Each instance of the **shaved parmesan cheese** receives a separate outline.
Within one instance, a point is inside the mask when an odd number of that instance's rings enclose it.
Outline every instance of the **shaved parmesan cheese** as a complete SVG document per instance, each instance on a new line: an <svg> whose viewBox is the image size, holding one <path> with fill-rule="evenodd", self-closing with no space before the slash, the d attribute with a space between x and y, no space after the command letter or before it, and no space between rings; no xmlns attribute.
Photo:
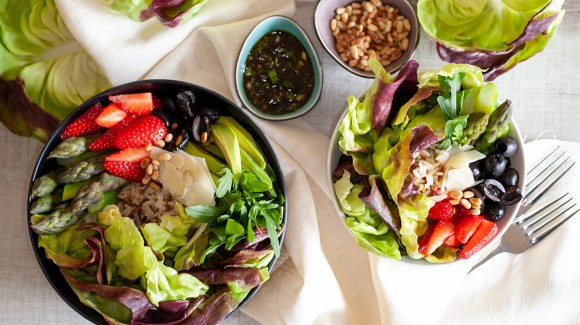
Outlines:
<svg viewBox="0 0 580 325"><path fill-rule="evenodd" d="M467 166L468 167L457 168L448 170L447 174L447 178L445 184L445 188L448 190L463 190L471 186L475 183L471 169Z"/></svg>
<svg viewBox="0 0 580 325"><path fill-rule="evenodd" d="M450 169L467 167L470 163L482 159L486 156L475 150L468 150L470 151L459 152L453 155L449 158L445 164L446 168Z"/></svg>
<svg viewBox="0 0 580 325"><path fill-rule="evenodd" d="M152 148L151 155L152 159L157 159L159 155L165 152L169 153L171 159L159 161L159 176L157 181L163 185L163 189L168 191L175 200L187 206L202 205L216 206L214 197L216 188L204 158L194 156L182 151L174 152L170 152L157 148Z"/></svg>

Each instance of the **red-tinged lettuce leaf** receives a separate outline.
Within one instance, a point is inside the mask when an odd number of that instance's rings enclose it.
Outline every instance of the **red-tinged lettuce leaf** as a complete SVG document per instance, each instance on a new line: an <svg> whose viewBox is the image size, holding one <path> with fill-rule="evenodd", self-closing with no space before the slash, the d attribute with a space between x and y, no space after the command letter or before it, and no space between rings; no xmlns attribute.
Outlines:
<svg viewBox="0 0 580 325"><path fill-rule="evenodd" d="M185 271L201 281L211 286L214 285L228 285L231 291L236 292L246 291L258 286L269 279L269 275L266 268L259 269L255 268L230 267L222 269L195 270Z"/></svg>
<svg viewBox="0 0 580 325"><path fill-rule="evenodd" d="M494 51L471 49L462 49L446 45L441 42L436 41L436 48L440 58L448 62L472 64L485 70L483 74L486 81L491 81L511 69L517 64L526 60L540 52L547 46L549 41L554 34L565 12L561 11L542 18L537 14L526 26L523 33L504 50L498 51Z"/></svg>
<svg viewBox="0 0 580 325"><path fill-rule="evenodd" d="M85 239L85 244L90 247L97 259L97 269L96 278L98 284L109 284L112 278L112 272L108 271L111 265L114 265L114 253L108 249L104 239L103 229L95 223L85 223L87 224L80 225L78 229L83 230L87 229L94 230L99 235Z"/></svg>
<svg viewBox="0 0 580 325"><path fill-rule="evenodd" d="M168 27L175 27L181 22L190 18L198 12L202 7L206 0L117 0L113 1L108 1L103 4L109 8L123 14L133 20L138 21L145 21L153 17L157 17L162 24Z"/></svg>
<svg viewBox="0 0 580 325"><path fill-rule="evenodd" d="M230 293L226 292L220 292L214 294L206 300L197 308L190 315L182 324L193 324L214 325L218 324L237 308L240 302L237 297Z"/></svg>
<svg viewBox="0 0 580 325"><path fill-rule="evenodd" d="M160 301L158 309L150 309L139 319L133 321L132 325L144 325L149 324L164 325L185 324L189 324L186 320L191 314L207 297L201 296L190 301L186 300L166 301Z"/></svg>
<svg viewBox="0 0 580 325"><path fill-rule="evenodd" d="M259 244L268 239L267 229L264 227L256 227L253 232L254 234L254 240L250 242L246 239L243 240L235 244L232 248L227 251L231 252L238 252L247 249L255 249Z"/></svg>
<svg viewBox="0 0 580 325"><path fill-rule="evenodd" d="M371 111L372 129L380 134L384 127L385 127L393 109L397 109L409 100L417 92L418 86L417 72L419 64L415 61L411 60L401 68L394 81L390 83L385 83L382 79L378 79L379 83L377 91L373 94Z"/></svg>
<svg viewBox="0 0 580 325"><path fill-rule="evenodd" d="M436 87L427 87L429 86L421 88L414 94L412 98L408 100L405 104L401 106L392 122L392 126L397 126L403 123L403 128L409 120L408 113L410 108L414 105L426 99L431 96L434 91L441 90Z"/></svg>
<svg viewBox="0 0 580 325"><path fill-rule="evenodd" d="M57 118L36 104L31 101L26 92L23 80L19 78L15 80L6 80L0 77L0 122L6 126L12 133L22 136L29 137L33 137L41 141L47 141L51 134L56 128L60 122Z"/></svg>
<svg viewBox="0 0 580 325"><path fill-rule="evenodd" d="M82 303L94 309L98 312L110 323L129 323L133 320L141 318L148 310L154 307L150 302L145 293L142 291L125 286L115 286L101 285L94 283L86 282L82 274L74 269L61 268L61 272Z"/></svg>
<svg viewBox="0 0 580 325"><path fill-rule="evenodd" d="M414 162L413 153L417 152L426 148L433 144L443 140L439 137L425 125L420 125L407 130L395 146L388 150L377 151L373 156L373 159L383 161L380 165L385 166L381 171L378 171L381 175L386 184L390 194L394 201L398 204L399 195L406 197L410 195L408 188L404 186L410 171L410 169Z"/></svg>
<svg viewBox="0 0 580 325"><path fill-rule="evenodd" d="M238 252L232 257L224 259L218 263L219 265L225 267L256 267L257 264L263 264L262 261L265 258L270 257L269 261L273 255L273 250L261 250L245 249Z"/></svg>
<svg viewBox="0 0 580 325"><path fill-rule="evenodd" d="M359 193L359 197L365 204L367 206L374 211L389 228L396 234L398 234L400 229L400 221L398 213L396 208L392 211L385 200L383 195L377 184L378 180L374 178L370 181L371 185L370 189L365 187L361 193Z"/></svg>
<svg viewBox="0 0 580 325"><path fill-rule="evenodd" d="M150 6L151 10L156 14L161 23L169 27L175 27L183 20L199 11L206 0L153 0Z"/></svg>

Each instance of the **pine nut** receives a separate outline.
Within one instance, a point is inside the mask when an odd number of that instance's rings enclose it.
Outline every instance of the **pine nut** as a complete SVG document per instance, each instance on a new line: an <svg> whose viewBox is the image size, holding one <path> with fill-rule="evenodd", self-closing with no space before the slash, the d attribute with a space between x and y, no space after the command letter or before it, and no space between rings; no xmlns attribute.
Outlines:
<svg viewBox="0 0 580 325"><path fill-rule="evenodd" d="M462 191L458 190L453 190L449 192L449 197L453 199L460 200L463 196L463 195Z"/></svg>
<svg viewBox="0 0 580 325"><path fill-rule="evenodd" d="M159 176L159 170L157 169L153 171L151 175L151 177L153 180L157 180Z"/></svg>
<svg viewBox="0 0 580 325"><path fill-rule="evenodd" d="M155 166L159 166L160 164L158 160L154 159L152 159L151 162L152 165Z"/></svg>
<svg viewBox="0 0 580 325"><path fill-rule="evenodd" d="M390 63L400 58L404 52L408 50L411 45L409 39L409 33L412 27L409 20L399 13L399 9L389 5L383 5L380 0L367 0L360 2L353 2L348 5L336 9L334 17L328 22L335 40L335 45L341 59L353 67L363 70L369 70L367 59L376 58L381 64ZM387 55L385 49L390 50Z"/></svg>
<svg viewBox="0 0 580 325"><path fill-rule="evenodd" d="M469 197L469 200L472 205L481 206L482 202L483 201L479 198L475 197L471 197L470 199Z"/></svg>
<svg viewBox="0 0 580 325"><path fill-rule="evenodd" d="M140 166L143 170L144 169L151 163L151 158L147 157L143 159L140 162Z"/></svg>
<svg viewBox="0 0 580 325"><path fill-rule="evenodd" d="M201 143L203 143L207 142L208 138L208 133L206 132L202 132L201 136L200 134L200 139Z"/></svg>
<svg viewBox="0 0 580 325"><path fill-rule="evenodd" d="M157 190L161 190L161 188L160 184L154 181L150 181L149 184L149 186Z"/></svg>
<svg viewBox="0 0 580 325"><path fill-rule="evenodd" d="M460 200L458 199L451 199L450 198L449 203L453 205L457 205L460 204Z"/></svg>
<svg viewBox="0 0 580 325"><path fill-rule="evenodd" d="M470 208L471 210L471 206L472 206L470 202L466 199L461 199L460 202L462 206L469 210Z"/></svg>
<svg viewBox="0 0 580 325"><path fill-rule="evenodd" d="M173 139L173 135L172 133L168 133L165 137L164 140L167 144L167 142L171 142Z"/></svg>
<svg viewBox="0 0 580 325"><path fill-rule="evenodd" d="M146 174L148 175L152 175L153 170L153 166L154 165L150 164L148 166L147 164L146 170Z"/></svg>
<svg viewBox="0 0 580 325"><path fill-rule="evenodd" d="M148 185L151 180L151 176L150 175L146 175L144 178L143 176L142 183L146 185L147 183Z"/></svg>
<svg viewBox="0 0 580 325"><path fill-rule="evenodd" d="M471 210L470 208L470 213L473 215L480 215L481 213L480 209L478 208L472 208Z"/></svg>

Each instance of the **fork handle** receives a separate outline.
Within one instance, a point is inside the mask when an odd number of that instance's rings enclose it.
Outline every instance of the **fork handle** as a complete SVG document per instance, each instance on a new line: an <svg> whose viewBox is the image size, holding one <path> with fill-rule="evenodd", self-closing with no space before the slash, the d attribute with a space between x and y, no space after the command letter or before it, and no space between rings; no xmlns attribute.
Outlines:
<svg viewBox="0 0 580 325"><path fill-rule="evenodd" d="M487 255L477 262L471 269L468 273L472 272L474 270L478 267L483 264L490 259L496 255L502 253L506 251L506 250L505 246L500 243L498 246Z"/></svg>

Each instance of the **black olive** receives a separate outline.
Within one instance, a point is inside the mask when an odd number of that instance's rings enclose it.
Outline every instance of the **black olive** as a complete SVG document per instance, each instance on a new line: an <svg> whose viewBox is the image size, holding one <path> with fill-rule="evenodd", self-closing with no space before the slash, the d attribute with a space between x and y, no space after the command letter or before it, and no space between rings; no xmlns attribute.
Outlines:
<svg viewBox="0 0 580 325"><path fill-rule="evenodd" d="M469 165L470 168L475 181L483 179L485 177L482 170L480 165L480 161L473 161L475 162L471 162Z"/></svg>
<svg viewBox="0 0 580 325"><path fill-rule="evenodd" d="M509 157L513 156L516 152L518 147L516 142L515 139L509 136L507 136L497 141L495 147L497 152L504 156L505 157Z"/></svg>
<svg viewBox="0 0 580 325"><path fill-rule="evenodd" d="M178 108L183 115L191 117L194 116L196 97L192 90L181 90L176 96L176 103Z"/></svg>
<svg viewBox="0 0 580 325"><path fill-rule="evenodd" d="M164 121L166 127L169 128L171 123L171 119L168 113L165 111L161 109L154 109L151 114L156 116L160 118Z"/></svg>
<svg viewBox="0 0 580 325"><path fill-rule="evenodd" d="M499 202L502 196L505 192L505 188L503 186L499 181L492 179L486 179L479 186L485 198L495 202Z"/></svg>
<svg viewBox="0 0 580 325"><path fill-rule="evenodd" d="M519 175L518 171L512 168L507 168L504 172L498 179L502 184L505 187L517 185L519 181Z"/></svg>
<svg viewBox="0 0 580 325"><path fill-rule="evenodd" d="M218 109L212 108L205 106L201 106L203 107L199 108L197 113L202 116L207 116L209 119L210 123L215 123L218 119L220 115Z"/></svg>
<svg viewBox="0 0 580 325"><path fill-rule="evenodd" d="M498 221L502 219L505 215L506 209L505 207L498 204L492 202L488 202L485 207L484 210L484 214L486 218L492 221Z"/></svg>
<svg viewBox="0 0 580 325"><path fill-rule="evenodd" d="M510 185L505 187L505 191L506 193L508 192L512 192L514 191L520 193L520 189L518 185Z"/></svg>
<svg viewBox="0 0 580 325"><path fill-rule="evenodd" d="M197 142L201 142L200 134L201 132L201 118L200 116L196 116L191 123L190 134Z"/></svg>
<svg viewBox="0 0 580 325"><path fill-rule="evenodd" d="M502 195L500 200L499 203L501 206L511 206L515 205L521 201L523 197L521 193L518 191L510 191L512 192L507 192Z"/></svg>
<svg viewBox="0 0 580 325"><path fill-rule="evenodd" d="M167 112L172 115L176 115L178 112L175 101L174 102L173 96L169 97L170 96L162 96L164 97L160 97L159 101L160 101L161 110Z"/></svg>
<svg viewBox="0 0 580 325"><path fill-rule="evenodd" d="M507 162L505 157L498 153L490 153L483 161L483 170L486 176L486 177L495 179L502 175L506 168Z"/></svg>

